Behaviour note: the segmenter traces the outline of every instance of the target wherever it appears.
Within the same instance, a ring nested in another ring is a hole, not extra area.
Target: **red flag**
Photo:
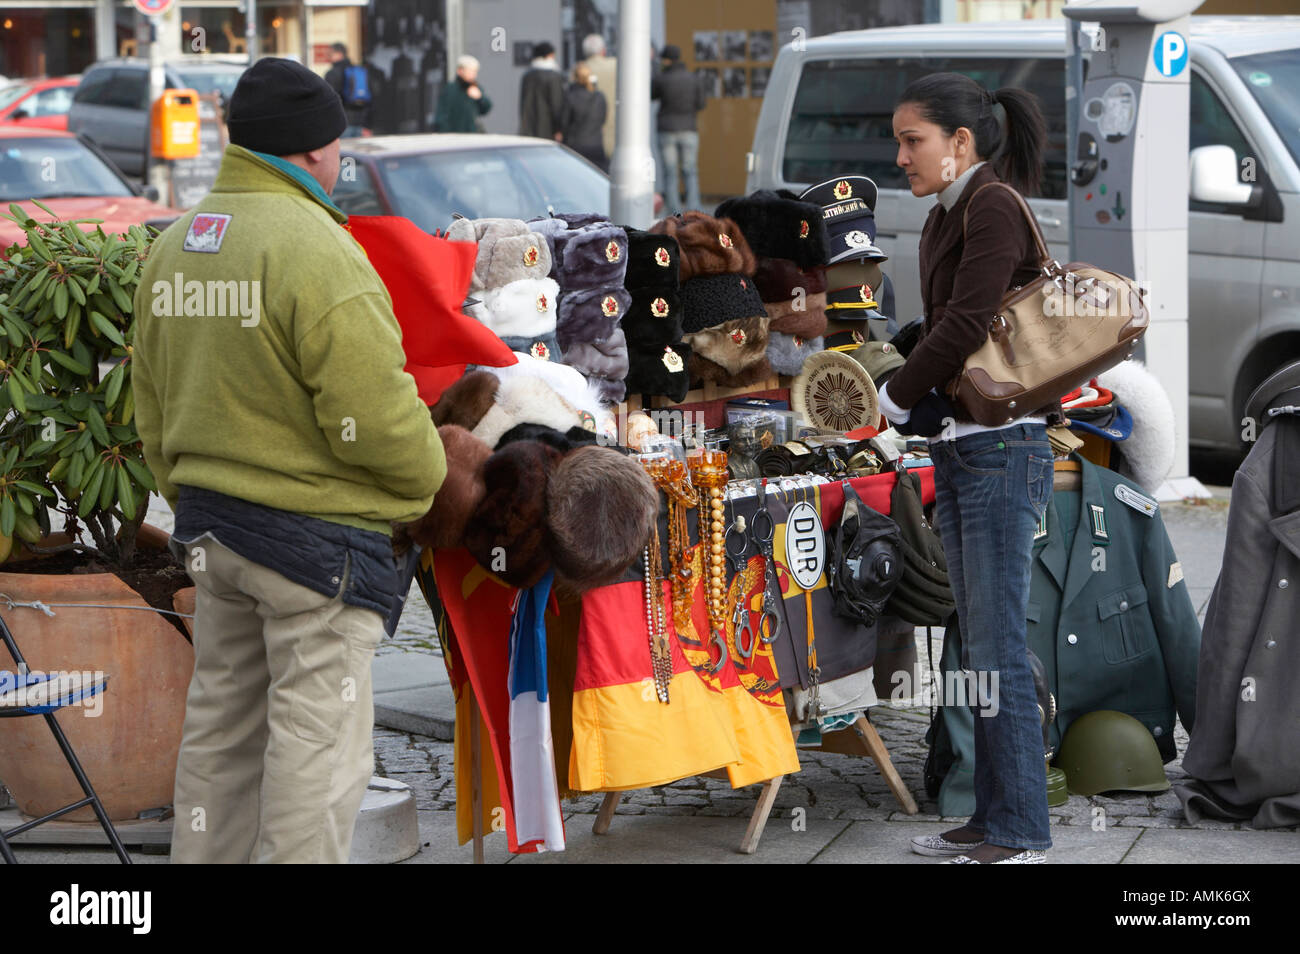
[[[467,364],[501,367],[517,363],[517,358],[496,334],[460,310],[470,285],[477,249],[475,243],[455,242],[428,234],[406,218],[398,216],[350,216],[346,227],[360,244],[388,290],[401,329],[407,361],[406,371],[416,378],[421,398],[432,405],[448,386],[463,375]]]

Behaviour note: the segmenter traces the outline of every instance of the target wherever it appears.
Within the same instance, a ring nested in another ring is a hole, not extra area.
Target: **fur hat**
[[[628,346],[622,328],[616,328],[608,338],[594,342],[578,342],[564,354],[564,362],[588,377],[600,377],[621,380],[626,376],[628,369]]]
[[[517,363],[508,367],[483,369],[503,381],[519,378],[540,378],[566,401],[580,412],[595,414],[597,408],[589,399],[586,380],[581,373],[563,363],[558,352],[549,360],[540,360],[526,353],[516,353]]]
[[[624,378],[611,378],[593,375],[588,380],[589,388],[599,401],[606,404],[616,404],[622,401],[626,396],[626,388]]]
[[[628,244],[627,263],[625,286],[631,290],[653,288],[660,290],[669,288],[676,289],[679,283],[680,251],[677,242],[673,237],[625,227]]]
[[[683,401],[690,387],[689,363],[692,352],[690,346],[682,341],[664,347],[659,352],[649,351],[629,351],[629,371],[625,382],[628,393],[667,396],[674,404]]]
[[[658,492],[643,468],[633,459],[610,448],[596,446],[580,448],[566,455],[552,470],[547,481],[547,524],[549,548],[557,576],[566,586],[579,592],[617,582],[643,551],[658,514]]]
[[[726,322],[721,325],[687,335],[683,340],[690,345],[696,356],[718,364],[729,374],[737,374],[761,360],[766,351],[768,337],[767,318],[750,317]]]
[[[552,278],[521,279],[502,286],[480,290],[478,303],[465,306],[464,311],[479,321],[501,338],[516,337],[534,338],[551,334],[555,331],[559,287],[553,279]],[[521,348],[512,348],[512,350],[528,350]]]
[[[808,356],[823,349],[823,341],[822,337],[806,338],[796,335],[770,331],[766,355],[772,370],[781,375],[794,376],[800,373]]]
[[[785,198],[769,190],[759,190],[746,197],[726,200],[716,208],[715,214],[721,218],[729,218],[737,223],[756,255],[791,260],[801,268],[825,263],[828,253],[828,241],[821,205]]]
[[[521,219],[482,219],[478,220],[456,220],[449,229],[448,237],[457,236],[452,240],[477,241],[478,250],[470,288],[472,292],[498,288],[523,279],[543,279],[550,273],[552,265],[550,248],[543,237],[531,231]]]
[[[555,246],[558,257],[554,274],[561,287],[567,291],[618,285],[624,285],[627,263],[627,237],[623,230],[607,223],[558,232],[555,237]]]
[[[585,212],[558,213],[556,217],[566,222],[571,229],[581,229],[595,225],[611,225],[610,221],[606,215],[599,213]]]
[[[495,447],[501,436],[518,423],[544,424],[562,431],[581,424],[580,411],[563,398],[540,377],[521,377],[508,378],[500,383],[495,402],[471,432],[490,446]]]
[[[531,336],[508,336],[503,338],[504,343],[515,352],[527,354],[534,358],[544,361],[560,361],[561,353],[554,332],[545,335]]]
[[[697,276],[730,273],[752,275],[756,267],[756,258],[736,223],[728,219],[719,219],[697,211],[687,211],[660,221],[651,226],[649,232],[673,236],[677,240],[680,251],[680,280],[684,283]]]
[[[681,339],[683,333],[682,324],[684,314],[679,293],[676,289],[642,289],[630,290],[631,302],[620,326],[625,331],[629,347],[651,348],[658,352],[665,346]]]
[[[551,566],[551,559],[546,542],[547,486],[550,470],[561,458],[560,452],[538,441],[515,441],[494,452],[483,465],[484,496],[468,521],[464,536],[465,546],[482,566],[495,572],[510,585],[525,588],[535,585]],[[503,560],[493,559],[503,552]]]
[[[715,362],[702,358],[698,355],[692,354],[690,365],[690,374],[693,381],[707,382],[723,388],[740,388],[749,387],[773,374],[765,354],[760,356],[759,360],[736,373],[731,373]]]
[[[769,321],[769,326],[772,331],[809,338],[821,336],[825,332],[827,325],[827,316],[825,310],[825,293],[809,294],[804,301],[805,309],[795,310],[791,301],[765,303]]]
[[[564,433],[543,425],[525,423],[514,426],[500,438],[497,445],[498,450],[509,443],[522,440],[538,441],[546,444],[565,454],[576,448],[596,443],[598,439],[594,432],[582,427],[574,427]]]
[[[483,479],[483,465],[492,454],[492,448],[458,425],[443,425],[437,429],[446,458],[446,474],[429,511],[421,518],[400,528],[401,535],[426,547],[448,549],[462,547],[467,522],[487,492]]]
[[[681,293],[684,314],[682,327],[684,332],[690,333],[737,319],[768,316],[751,278],[733,273],[693,278],[683,283]]]
[[[797,289],[802,288],[807,296],[827,291],[827,269],[819,265],[803,269],[788,259],[759,257],[754,279],[764,302],[790,301],[795,295]]]
[[[446,389],[431,409],[431,417],[435,426],[454,425],[471,431],[493,405],[499,384],[499,378],[486,371],[471,371]]]
[[[611,335],[630,304],[630,295],[623,287],[608,286],[567,292],[562,296],[559,305],[557,324],[557,337],[562,351],[568,351],[575,343],[595,341],[606,338]]]

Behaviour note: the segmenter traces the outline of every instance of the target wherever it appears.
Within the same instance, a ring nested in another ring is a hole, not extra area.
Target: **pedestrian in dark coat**
[[[609,172],[609,159],[605,151],[603,141],[603,126],[607,111],[607,100],[603,93],[597,89],[594,76],[586,64],[579,64],[574,71],[574,81],[566,91],[561,114],[561,129],[564,143],[604,171]]]
[[[1182,765],[1191,778],[1174,786],[1188,820],[1196,824],[1203,817],[1249,821],[1256,829],[1300,825],[1300,692],[1300,630],[1300,499],[1295,476],[1300,466],[1300,416],[1289,413],[1268,420],[1250,401],[1246,415],[1264,421],[1263,430],[1234,478],[1222,567],[1206,613],[1199,658],[1196,718]],[[1288,391],[1263,397],[1261,405],[1300,405],[1300,363],[1279,372],[1263,384],[1289,374]]]
[[[564,102],[565,88],[564,78],[556,62],[554,45],[544,41],[534,46],[534,56],[529,69],[522,78],[520,89],[520,135],[560,140],[560,120]]]
[[[480,117],[490,111],[492,102],[476,83],[480,64],[474,57],[466,55],[458,60],[456,79],[444,86],[438,102],[434,120],[434,131],[443,133],[462,132],[481,132]]]

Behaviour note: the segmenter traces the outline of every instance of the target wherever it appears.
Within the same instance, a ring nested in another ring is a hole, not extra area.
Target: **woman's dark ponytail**
[[[1036,98],[1031,92],[1007,86],[991,94],[969,76],[956,73],[937,73],[925,76],[910,84],[900,97],[899,104],[914,102],[925,119],[939,126],[947,137],[953,135],[958,127],[966,126],[974,135],[976,155],[991,162],[1001,178],[1023,193],[1035,194],[1041,181],[1046,134],[1046,125]],[[1005,127],[999,119],[999,113],[1005,114]]]
[[[994,164],[999,176],[1023,193],[1033,194],[1037,192],[1041,181],[1046,133],[1046,125],[1034,93],[1014,87],[1004,87],[991,94],[992,101],[1006,112],[1005,141]]]

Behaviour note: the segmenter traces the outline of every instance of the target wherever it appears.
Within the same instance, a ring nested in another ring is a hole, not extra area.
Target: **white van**
[[[1190,443],[1195,447],[1238,453],[1244,403],[1251,390],[1272,372],[1300,358],[1300,17],[1191,18],[1190,145],[1192,156],[1189,237],[1189,323]],[[901,325],[921,313],[917,251],[921,229],[935,198],[912,196],[897,164],[891,114],[904,88],[921,75],[944,71],[965,73],[989,89],[1015,85],[1038,95],[1048,126],[1046,169],[1040,194],[1028,197],[1055,258],[1066,261],[1068,226],[1065,79],[1067,45],[1065,20],[1030,20],[1001,23],[937,24],[847,32],[805,40],[803,50],[782,49],[773,68],[748,161],[747,190],[803,187],[841,174],[867,174],[880,188],[876,211],[877,243],[892,257],[885,267],[895,288],[897,318]],[[1251,203],[1239,205],[1197,200],[1231,192],[1233,184],[1214,181],[1224,164],[1198,160],[1199,147],[1229,145],[1239,160],[1253,156],[1256,175]]]

